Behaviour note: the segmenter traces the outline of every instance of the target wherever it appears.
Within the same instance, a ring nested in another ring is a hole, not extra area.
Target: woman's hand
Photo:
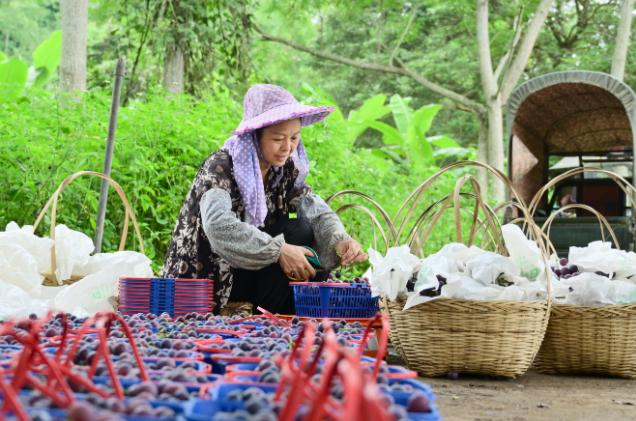
[[[368,256],[367,254],[363,252],[361,247],[359,243],[352,239],[339,242],[336,246],[336,252],[341,258],[341,265],[346,266],[367,260]]]
[[[285,243],[281,248],[280,256],[278,261],[284,273],[292,280],[307,280],[315,275],[315,271],[305,256],[311,256],[314,254],[306,248]]]

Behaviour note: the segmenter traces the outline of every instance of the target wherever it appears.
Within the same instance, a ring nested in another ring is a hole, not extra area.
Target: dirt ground
[[[438,405],[442,416],[446,421],[463,420],[512,420],[516,421],[537,420],[636,420],[636,381],[610,378],[544,375],[532,370],[516,380],[494,380],[472,377],[461,377],[456,380],[441,378],[421,378],[420,380],[430,385],[438,397]]]

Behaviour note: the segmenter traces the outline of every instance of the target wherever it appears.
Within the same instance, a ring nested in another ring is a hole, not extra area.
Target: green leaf
[[[402,135],[403,138],[407,138],[408,130],[411,123],[412,110],[401,96],[396,94],[391,97],[390,101],[389,106],[393,114],[393,118],[395,122],[397,128]]]
[[[435,136],[428,137],[429,142],[435,146],[439,148],[458,148],[461,146],[454,139],[446,135],[441,135]]]
[[[393,161],[401,165],[406,165],[406,161],[397,153],[387,148],[378,148],[372,150],[372,154],[379,157],[391,159]]]
[[[416,133],[420,136],[425,137],[432,124],[432,122],[437,113],[441,110],[442,106],[437,104],[430,104],[422,107],[415,112],[412,119],[411,124],[415,127]]]
[[[21,95],[25,87],[28,73],[28,64],[18,59],[12,59],[8,61],[0,64],[0,101],[9,101],[14,99]]]
[[[390,108],[385,105],[386,97],[385,95],[378,94],[366,100],[358,110],[353,110],[349,113],[346,130],[346,136],[349,143],[352,144],[358,136],[362,134],[369,126],[372,123],[383,117],[390,112]]]
[[[424,162],[428,164],[433,161],[433,153],[432,148],[426,137],[420,136],[417,132],[415,125],[411,125],[408,129],[407,152],[409,159],[413,164],[416,164]]]
[[[364,102],[358,110],[352,110],[349,115],[348,120],[350,122],[362,123],[364,124],[368,122],[377,120],[383,117],[392,110],[384,104],[386,100],[386,95],[378,94],[364,101]]]
[[[440,149],[434,151],[434,157],[443,157],[452,156],[463,157],[469,155],[471,151],[469,149],[460,147],[452,147],[448,148],[444,148]]]
[[[7,58],[5,54],[1,52],[0,53],[0,63],[1,63],[7,60]]]
[[[389,145],[397,145],[404,146],[405,140],[397,130],[393,127],[387,124],[382,122],[377,121],[369,123],[369,127],[375,129],[383,134],[383,140],[384,144]]]
[[[55,73],[61,59],[62,39],[62,34],[59,30],[54,32],[37,47],[33,53],[33,65],[39,72],[35,85],[40,86],[44,84],[49,77]]]
[[[413,114],[411,123],[408,129],[408,134],[407,141],[409,158],[414,162],[424,161],[431,164],[433,160],[433,153],[431,145],[426,137],[426,134],[430,128],[434,117],[442,107],[436,104],[432,104],[421,107]]]

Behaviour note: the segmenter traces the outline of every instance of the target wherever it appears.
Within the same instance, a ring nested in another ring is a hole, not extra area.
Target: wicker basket
[[[554,304],[552,310],[546,335],[535,363],[536,368],[542,372],[552,374],[598,374],[631,378],[636,378],[636,304],[622,305],[609,305],[600,307]],[[565,179],[585,172],[602,173],[613,179],[625,192],[632,202],[636,191],[631,184],[618,175],[606,170],[587,168],[575,168],[554,179],[540,190],[531,203],[530,210],[534,211],[538,205],[541,196],[557,183]],[[589,211],[599,219],[599,224],[607,230],[616,246],[618,241],[606,219],[593,209],[581,204],[567,205],[551,215],[542,228],[548,234],[551,223],[558,212],[578,207]]]
[[[446,299],[439,299],[402,311],[405,302],[384,302],[384,307],[390,317],[390,329],[399,340],[401,345],[398,351],[409,367],[426,376],[435,376],[444,375],[450,372],[462,372],[514,378],[525,373],[532,362],[538,350],[546,328],[548,306],[547,302],[531,302],[477,301]]]
[[[99,172],[87,171],[79,171],[67,177],[63,180],[40,212],[34,224],[33,229],[35,231],[43,220],[50,207],[51,210],[50,221],[50,238],[55,241],[55,231],[57,216],[57,211],[59,199],[63,190],[79,177],[86,176],[97,177],[107,181],[111,187],[113,187],[123,203],[125,210],[124,221],[118,250],[121,251],[125,249],[129,228],[129,221],[132,223],[134,231],[138,240],[138,246],[141,253],[145,253],[143,240],[134,212],[123,189],[119,184],[109,177]],[[72,277],[69,279],[57,279],[56,274],[57,263],[55,243],[51,250],[51,272],[44,274],[45,278],[43,284],[47,286],[57,286],[65,284],[71,284],[83,278],[80,277]]]
[[[550,374],[598,374],[630,378],[636,378],[636,305],[613,305],[598,307],[567,305],[553,305],[548,329],[535,363],[536,368],[542,372]]]
[[[426,376],[438,376],[453,372],[459,372],[510,378],[518,377],[527,371],[539,350],[547,326],[551,304],[549,283],[548,294],[545,302],[487,301],[448,299],[437,299],[403,311],[404,301],[383,301],[382,306],[389,316],[392,341],[409,367]],[[412,248],[417,244],[424,244],[444,210],[454,208],[457,237],[457,241],[472,244],[480,223],[477,211],[484,210],[485,220],[481,225],[487,227],[491,234],[490,239],[500,253],[505,253],[496,214],[480,197],[479,187],[473,176],[465,175],[458,180],[454,192],[437,203],[442,209],[434,212],[434,207],[427,208],[412,227],[408,239]],[[469,181],[475,193],[467,194],[476,201],[470,233],[467,241],[463,241],[460,214],[460,196],[464,195],[461,190]],[[527,228],[542,250],[545,268],[544,279],[549,279],[549,267],[545,245],[540,229],[534,225],[524,205],[515,192],[510,191],[517,200],[516,205],[524,216]],[[510,187],[510,182],[499,172],[481,163],[460,162],[438,173],[422,184],[410,198],[417,201],[443,172],[462,166],[480,166],[492,172]],[[424,227],[424,236],[417,238],[420,227]],[[405,219],[410,218],[411,210],[406,213]]]

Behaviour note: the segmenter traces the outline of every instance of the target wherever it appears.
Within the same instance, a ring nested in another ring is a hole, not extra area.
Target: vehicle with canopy
[[[507,104],[507,132],[509,137],[508,172],[514,187],[527,204],[538,194],[537,205],[534,215],[540,226],[556,210],[573,203],[588,205],[604,216],[614,231],[622,249],[633,250],[636,212],[624,189],[610,176],[601,172],[583,171],[554,183],[554,187],[543,194],[542,187],[559,175],[578,167],[606,169],[618,174],[632,185],[635,165],[634,158],[636,95],[628,85],[605,73],[586,71],[566,71],[547,74],[527,81],[516,88]],[[568,209],[569,212],[560,212],[553,220],[549,236],[560,256],[567,256],[569,246],[583,246],[602,237],[600,225],[596,216],[581,207]]]

